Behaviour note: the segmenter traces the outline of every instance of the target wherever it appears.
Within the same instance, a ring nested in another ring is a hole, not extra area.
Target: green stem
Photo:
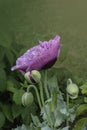
[[[42,103],[44,109],[45,115],[46,113],[48,123],[51,127],[52,129],[53,126],[50,116],[47,112],[45,105],[44,99],[43,90],[42,83],[41,82],[39,83],[40,87],[40,95]]]
[[[7,87],[7,91],[14,93],[16,90],[17,92],[17,89],[13,87],[9,86]]]
[[[43,89],[41,81],[39,84],[40,88],[40,95],[43,107],[45,105],[44,100]]]
[[[40,110],[42,107],[40,99],[39,93],[37,89],[34,85],[29,85],[27,89],[27,92],[31,91],[30,90],[30,88],[34,88],[34,89],[36,93],[37,99],[39,104]]]
[[[67,93],[67,113],[69,110],[69,95]],[[69,126],[69,123],[68,118],[67,116],[66,125]]]
[[[44,87],[47,99],[49,99],[50,95],[49,97],[49,93],[47,87],[47,70],[45,70],[45,76],[44,83]]]

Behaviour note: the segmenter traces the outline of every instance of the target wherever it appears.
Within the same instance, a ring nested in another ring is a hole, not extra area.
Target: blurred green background
[[[56,63],[55,67],[60,67],[62,66],[67,68],[73,72],[75,74],[86,78],[87,74],[87,23],[87,0],[33,0],[4,0],[0,0],[0,44],[9,48],[10,45],[13,41],[12,37],[14,36],[17,42],[26,46],[29,48],[38,43],[38,40],[48,40],[58,34],[61,36],[61,42],[63,45],[61,52],[60,60]]]

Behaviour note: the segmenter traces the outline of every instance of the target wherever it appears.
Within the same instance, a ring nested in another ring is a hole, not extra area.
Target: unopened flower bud
[[[31,83],[30,74],[30,72],[26,72],[24,76],[27,82]]]
[[[26,80],[30,83],[39,83],[41,79],[41,75],[39,71],[35,70],[33,70],[30,72],[25,73],[25,75],[24,76]]]
[[[25,92],[22,97],[22,104],[25,106],[31,105],[32,104],[34,99],[32,93],[30,92]]]
[[[41,75],[39,71],[35,70],[34,69],[31,73],[32,78],[33,78],[36,83],[40,82],[41,79]]]
[[[77,85],[71,82],[71,83],[68,84],[66,90],[71,99],[76,99],[78,97],[79,89]]]

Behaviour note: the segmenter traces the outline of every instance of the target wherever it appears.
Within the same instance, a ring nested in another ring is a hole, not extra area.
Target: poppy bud
[[[30,72],[26,72],[24,76],[27,82],[31,83],[30,74]]]
[[[32,104],[34,99],[32,93],[30,92],[25,92],[22,97],[22,103],[24,106],[31,105]]]
[[[41,75],[39,71],[35,70],[33,70],[30,72],[25,73],[25,75],[24,76],[26,80],[30,83],[39,83],[41,79]]]
[[[68,84],[66,90],[71,99],[76,99],[78,97],[79,89],[77,85],[71,82],[71,83]]]

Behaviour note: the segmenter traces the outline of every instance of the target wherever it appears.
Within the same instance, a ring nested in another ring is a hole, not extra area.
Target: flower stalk
[[[49,115],[46,109],[44,100],[43,89],[41,81],[39,84],[40,88],[40,95],[42,103],[44,109],[45,115],[46,113],[48,123],[51,127],[52,128],[53,128],[53,124],[50,117],[50,112]],[[46,90],[47,90],[47,89],[46,88]]]
[[[67,108],[67,112],[69,112],[69,95],[67,93],[67,98],[66,102]],[[68,118],[67,116],[66,125],[67,126],[69,126],[69,123]]]
[[[66,96],[67,100],[66,98],[66,103],[67,107],[66,105],[67,109],[67,112],[69,112],[69,96],[67,92],[65,93],[67,93]],[[72,84],[72,80],[70,79],[68,79],[67,84],[68,87],[70,83],[71,84]],[[69,123],[68,118],[67,116],[66,125],[67,126],[69,126]]]
[[[39,93],[37,89],[34,85],[29,85],[27,89],[27,92],[29,92],[31,87],[32,88],[35,90],[38,102],[40,109],[42,108],[41,101],[40,102],[40,97]]]
[[[45,74],[44,87],[47,99],[49,99],[50,95],[49,97],[49,93],[47,87],[47,70],[45,70]]]

